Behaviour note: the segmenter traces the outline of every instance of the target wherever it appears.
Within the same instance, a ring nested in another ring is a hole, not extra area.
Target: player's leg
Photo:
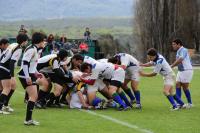
[[[42,78],[38,78],[36,82],[37,82],[38,85],[42,86],[39,91],[38,96],[38,98],[36,106],[38,108],[45,108],[46,102],[46,98],[49,93],[49,85],[51,84],[50,81],[51,80],[49,80],[43,76]]]
[[[121,88],[118,88],[117,92],[121,98],[126,104],[127,105],[131,107],[132,109],[132,106],[125,94]]]
[[[10,112],[6,113],[8,111],[4,110],[6,111],[3,111],[3,106],[7,100],[9,92],[10,92],[11,88],[11,79],[5,79],[1,80],[2,85],[3,89],[3,90],[0,96],[0,110],[2,114],[10,114],[8,113]]]
[[[171,103],[172,107],[173,110],[177,110],[178,109],[177,104],[176,104],[173,96],[171,95],[170,90],[172,89],[172,85],[164,85],[164,87],[163,92],[165,96],[166,96],[170,103]]]
[[[37,86],[35,85],[30,85],[32,86],[28,86],[27,85],[26,90],[29,96],[29,99],[27,104],[26,117],[24,123],[26,125],[39,125],[39,122],[35,121],[32,119],[32,115],[35,104],[36,100],[37,102],[38,95],[37,90]]]
[[[182,95],[181,90],[181,76],[180,78],[181,72],[178,72],[176,78],[176,94],[181,100],[181,93]]]
[[[8,111],[8,112],[12,112],[15,110],[13,109],[9,106],[8,106],[10,99],[12,96],[16,88],[16,81],[15,77],[11,77],[11,89],[4,104],[4,109]]]
[[[134,95],[133,95],[132,91],[128,86],[129,81],[130,83],[130,79],[125,79],[124,83],[122,84],[122,88],[127,95],[128,95],[130,99],[132,104],[134,103],[135,99]]]

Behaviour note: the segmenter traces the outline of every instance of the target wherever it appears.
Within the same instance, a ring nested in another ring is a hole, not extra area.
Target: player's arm
[[[144,63],[140,63],[140,66],[145,67],[149,67],[153,66],[153,63],[152,62],[148,62],[146,63],[142,64]]]
[[[146,77],[152,77],[157,75],[158,74],[154,72],[150,73],[145,73],[142,71],[139,72],[141,76]]]
[[[81,91],[77,91],[77,94],[83,107],[84,108],[88,108],[88,105],[87,105],[85,100],[83,96],[83,93]]]
[[[26,80],[27,84],[31,85],[32,83],[32,81],[29,74],[29,68],[31,59],[34,55],[34,49],[32,48],[30,49],[29,49],[24,53],[22,61],[23,63],[22,69],[24,73]]]
[[[182,62],[183,60],[182,56],[181,58],[178,58],[174,63],[173,62],[171,66],[172,68],[176,66]]]

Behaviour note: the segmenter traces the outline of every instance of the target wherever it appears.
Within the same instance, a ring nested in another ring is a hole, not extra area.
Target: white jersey
[[[19,59],[22,53],[22,49],[18,43],[14,43],[10,45],[9,45],[7,49],[3,51],[2,55],[1,53],[0,67],[3,69],[11,70],[9,69],[11,69],[10,66],[10,61],[13,60],[16,62],[14,63],[18,62]]]
[[[168,74],[172,74],[173,72],[172,68],[170,66],[166,60],[162,55],[158,54],[158,56],[153,62],[149,62],[152,63],[154,66],[154,73],[158,73],[163,76],[167,76]]]
[[[38,59],[37,67],[37,71],[48,73],[54,73],[53,70],[54,69],[59,69],[60,65],[57,59],[57,54],[52,54],[44,56],[42,58]]]
[[[192,66],[188,51],[187,49],[182,46],[182,47],[179,48],[176,55],[176,59],[182,58],[184,60],[179,64],[178,65],[178,71],[192,70]]]
[[[130,55],[125,53],[120,53],[116,55],[114,55],[120,58],[121,65],[123,65],[127,67],[127,68],[133,66],[139,66],[139,61],[137,59]]]
[[[83,63],[84,62],[90,64],[93,66],[95,64],[99,62],[91,57],[87,56],[85,56],[84,59]]]
[[[28,76],[26,75],[27,73],[24,73],[23,68],[25,64],[23,63],[25,62],[29,63],[28,68],[27,67],[28,71],[29,74],[33,74],[37,72],[37,69],[36,69],[38,61],[39,55],[37,48],[35,45],[31,45],[27,47],[24,53],[22,60],[21,68],[19,74],[19,75],[24,76]]]
[[[108,59],[104,58],[103,59],[99,59],[98,62],[104,63],[108,63]]]

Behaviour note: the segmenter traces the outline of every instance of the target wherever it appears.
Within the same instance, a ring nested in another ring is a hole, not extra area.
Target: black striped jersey
[[[37,71],[41,72],[50,73],[54,73],[53,70],[55,69],[59,69],[60,67],[60,62],[57,57],[57,54],[50,54],[52,55],[48,55],[44,56],[38,60],[37,69]]]
[[[10,72],[10,69],[14,69],[15,68],[10,68],[10,61],[12,60],[16,63],[19,59],[20,58],[22,53],[22,49],[18,43],[14,43],[10,45],[9,45],[7,49],[3,51],[2,55],[1,53],[0,64],[0,68],[1,68],[9,72]]]
[[[3,52],[3,51],[4,50],[0,49],[0,58],[1,60],[1,56]]]
[[[39,58],[39,52],[36,45],[32,44],[33,45],[30,45],[25,49],[22,60],[21,68],[19,74],[19,75],[24,76],[28,73],[25,73],[23,68],[25,68],[25,66],[24,62],[27,62],[28,64],[28,72],[29,74],[33,74],[37,72],[36,67],[37,67],[37,63]]]

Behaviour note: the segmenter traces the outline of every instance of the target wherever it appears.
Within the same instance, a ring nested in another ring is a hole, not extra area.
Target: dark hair
[[[61,37],[60,40],[60,42],[63,42],[63,39],[65,44],[67,42],[67,38],[65,37]]]
[[[50,34],[47,39],[47,42],[50,43],[54,40],[54,35],[52,34]]]
[[[35,32],[34,34],[33,32],[32,39],[32,44],[39,44],[40,42],[44,41],[45,37],[45,35],[44,34],[39,32]]]
[[[66,57],[68,56],[68,52],[66,50],[62,49],[60,49],[59,53],[56,55],[62,60]]]
[[[173,43],[180,44],[182,47],[183,45],[183,44],[181,40],[180,39],[176,39],[172,41],[175,42]]]
[[[114,63],[112,64],[117,64],[119,61],[117,56],[115,56],[110,58],[109,57],[108,62]]]
[[[151,48],[147,50],[147,55],[152,56],[156,56],[157,54],[157,50],[155,48]]]
[[[27,35],[25,34],[20,33],[20,34],[17,35],[16,39],[18,44],[21,44],[29,39]]]
[[[3,38],[3,39],[0,40],[0,45],[9,43],[8,39]]]
[[[79,60],[83,61],[84,59],[84,57],[83,56],[79,54],[75,54],[72,58],[72,59]]]
[[[83,72],[90,67],[91,69],[92,67],[92,65],[88,63],[83,63],[81,66],[80,70],[82,71],[80,72]]]

